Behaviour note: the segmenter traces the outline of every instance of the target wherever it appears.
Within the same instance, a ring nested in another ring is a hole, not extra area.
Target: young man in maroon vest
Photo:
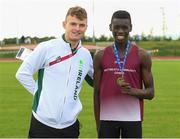
[[[132,29],[131,19],[130,15],[127,11],[123,11],[119,10],[114,13],[111,20],[110,26],[109,26],[114,38],[114,44],[98,52],[94,57],[94,106],[95,116],[98,133],[98,137],[103,138],[142,138],[142,125],[141,125],[143,118],[143,99],[147,99],[151,100],[154,96],[154,87],[153,78],[151,70],[151,58],[149,54],[144,50],[136,46],[136,44],[129,41],[129,33]]]

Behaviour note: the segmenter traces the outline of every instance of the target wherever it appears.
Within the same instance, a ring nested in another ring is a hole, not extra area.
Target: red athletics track
[[[29,49],[33,49],[37,46],[33,44],[32,45],[28,45],[16,46],[0,47],[3,51],[3,49],[8,50],[17,50],[21,47],[25,47]],[[157,56],[159,57],[155,56],[152,56],[152,60],[180,60],[180,56],[174,57],[176,56]],[[0,58],[0,62],[12,62],[21,61],[14,58]],[[83,46],[89,50],[102,49],[102,47],[91,45],[85,45]]]
[[[152,60],[180,60],[180,56],[152,56]]]
[[[174,57],[176,56],[157,56],[159,57],[155,56],[151,58],[153,59],[151,60],[180,60],[180,56]],[[16,58],[0,58],[0,62],[12,62],[21,61],[16,59]]]

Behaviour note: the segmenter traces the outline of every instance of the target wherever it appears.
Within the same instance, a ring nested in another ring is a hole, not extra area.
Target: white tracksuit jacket
[[[60,57],[68,55],[72,53],[70,46],[70,44],[65,41],[61,38],[62,39],[55,39],[41,43],[37,46],[33,52],[26,58],[16,73],[16,77],[20,82],[29,92],[33,94],[34,98],[33,103],[33,109],[32,111],[35,118],[42,123],[51,127],[61,129],[69,126],[73,124],[76,120],[78,115],[82,109],[82,105],[79,98],[79,95],[82,85],[84,79],[87,74],[91,77],[93,77],[93,65],[92,58],[89,51],[85,48],[81,47],[81,43],[79,43],[76,54],[70,58],[50,66],[49,67],[49,63],[55,60]],[[38,81],[36,82],[32,76],[38,71]]]

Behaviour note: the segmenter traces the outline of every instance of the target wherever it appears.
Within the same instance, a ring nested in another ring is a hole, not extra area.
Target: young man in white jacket
[[[81,39],[84,35],[87,28],[87,15],[86,10],[78,6],[69,9],[66,16],[63,26],[65,30],[65,32],[60,39],[55,39],[41,43],[37,46],[33,52],[26,58],[16,73],[16,77],[20,82],[34,97],[32,111],[32,115],[29,132],[29,138],[41,138],[45,137],[52,138],[78,138],[79,134],[79,122],[77,118],[79,113],[82,109],[82,105],[79,98],[79,94],[82,86],[83,80],[87,77],[87,79],[92,79],[93,73],[93,65],[92,58],[89,51],[81,45]],[[34,79],[33,76],[38,70],[38,78],[37,83]]]

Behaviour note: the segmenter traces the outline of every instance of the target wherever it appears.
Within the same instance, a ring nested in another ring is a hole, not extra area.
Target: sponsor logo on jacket
[[[76,81],[75,89],[74,94],[74,99],[75,101],[78,97],[78,93],[77,95],[78,92],[78,88],[80,87],[81,80],[82,78],[83,68],[83,61],[81,60],[80,59],[79,64],[78,73]]]

